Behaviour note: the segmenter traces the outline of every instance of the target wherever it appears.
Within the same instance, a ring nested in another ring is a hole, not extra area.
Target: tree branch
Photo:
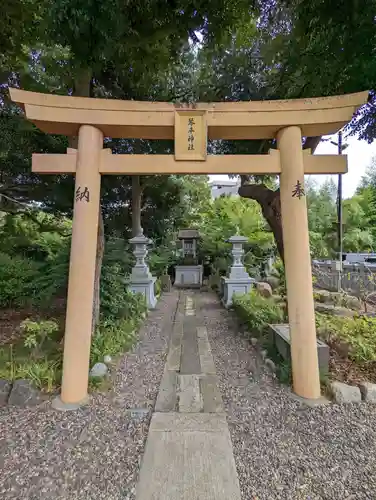
[[[314,154],[315,151],[320,142],[322,137],[320,136],[315,136],[311,137],[307,137],[304,143],[303,148],[304,149],[311,149],[312,154]]]
[[[38,226],[40,232],[53,232],[57,233],[63,237],[71,237],[71,232],[67,233],[53,224],[47,224],[42,222],[38,220],[37,214],[31,211],[27,208],[21,209],[13,209],[9,207],[5,207],[0,205],[0,212],[4,212],[11,215],[20,215],[25,216],[28,218]]]

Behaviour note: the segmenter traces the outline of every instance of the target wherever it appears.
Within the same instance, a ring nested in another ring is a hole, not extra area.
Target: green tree
[[[308,215],[310,237],[311,253],[313,258],[337,258],[338,254],[337,235],[336,192],[336,187],[333,181],[329,181],[318,187],[313,184],[309,184],[307,191]],[[374,241],[367,213],[362,209],[362,197],[358,194],[343,201],[343,224],[344,228],[343,237],[343,246],[344,252],[362,252],[371,250]]]
[[[37,23],[33,24],[29,35],[19,47],[29,58],[27,64],[21,64],[8,75],[8,81],[31,90],[42,90],[81,96],[114,97],[146,99],[155,94],[152,89],[156,75],[162,73],[179,58],[180,51],[190,38],[196,43],[199,34],[205,43],[223,36],[250,6],[245,0],[230,2],[223,0],[215,4],[208,2],[176,2],[172,5],[160,0],[145,4],[133,1],[126,3],[110,1],[99,4],[83,0],[79,2],[71,0],[60,1],[46,0],[39,4],[40,14]],[[99,317],[99,282],[104,243],[104,221],[100,210],[97,254],[96,285],[94,316]],[[118,187],[116,178],[112,178],[105,185],[111,199],[125,190]],[[62,183],[66,200],[66,187],[72,195],[72,180]],[[104,203],[113,206],[115,201]],[[70,145],[76,145],[73,138]],[[33,8],[31,2],[27,6]],[[13,116],[11,111],[7,116]]]
[[[358,115],[352,131],[370,142],[375,138],[376,110],[375,106],[376,72],[376,61],[374,55],[376,40],[375,18],[376,14],[376,0],[333,0],[329,2],[314,0],[307,2],[303,0],[267,0],[263,5],[260,26],[263,37],[262,52],[264,63],[268,68],[269,84],[273,93],[282,98],[294,98],[335,95],[366,90],[371,90],[369,103]]]
[[[258,204],[254,201],[232,196],[222,196],[215,199],[208,207],[206,212],[202,212],[201,219],[197,226],[202,237],[200,250],[202,260],[211,263],[213,270],[222,273],[226,272],[231,261],[231,245],[225,241],[232,236],[238,234],[245,236],[248,240],[246,247],[245,264],[254,272],[258,272],[266,257],[274,252],[273,238],[264,221]]]

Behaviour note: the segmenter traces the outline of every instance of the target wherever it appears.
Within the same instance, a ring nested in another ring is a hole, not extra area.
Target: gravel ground
[[[376,499],[376,406],[364,404],[348,405],[331,405],[310,409],[291,399],[288,389],[281,385],[264,370],[263,363],[252,346],[238,334],[236,324],[229,313],[220,308],[215,295],[202,294],[197,297],[200,305],[197,310],[207,328],[225,406],[228,413],[228,420],[243,500],[288,500],[323,500]]]
[[[170,332],[177,302],[177,292],[162,296],[156,311],[151,312],[140,332],[140,340],[131,353],[125,355],[119,366],[113,391],[107,394],[96,394],[89,405],[75,412],[59,412],[52,409],[50,403],[31,409],[4,408],[0,410],[0,499],[5,500],[100,500],[134,499],[134,491],[149,426],[151,410],[154,405],[163,371]],[[142,410],[136,412],[129,409]]]

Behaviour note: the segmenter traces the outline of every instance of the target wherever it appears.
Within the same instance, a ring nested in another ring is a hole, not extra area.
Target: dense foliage
[[[338,245],[337,230],[338,226],[337,209],[337,188],[333,182],[329,181],[319,186],[307,182],[307,196],[311,254],[315,258],[321,258],[332,259],[338,258]],[[374,247],[375,242],[373,226],[371,218],[371,208],[365,199],[363,194],[360,192],[350,198],[343,200],[343,248],[344,252],[364,252],[371,251]]]
[[[239,318],[246,326],[251,335],[256,335],[261,336],[267,332],[268,325],[271,324],[280,323],[283,318],[283,312],[280,306],[271,297],[270,299],[262,297],[258,292],[253,290],[248,294],[244,295],[234,296],[233,301],[233,307]]]

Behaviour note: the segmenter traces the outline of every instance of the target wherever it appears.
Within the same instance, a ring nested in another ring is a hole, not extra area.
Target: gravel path
[[[76,412],[59,412],[52,409],[49,403],[33,409],[18,409],[8,407],[0,410],[0,499],[5,500],[100,500],[134,499],[134,489],[138,477],[139,467],[149,426],[151,410],[154,405],[164,367],[168,342],[178,297],[177,291],[162,297],[156,310],[151,312],[140,332],[140,340],[132,352],[124,356],[118,370],[114,390],[107,394],[96,394],[89,405]]]
[[[228,420],[243,500],[301,500],[335,500],[376,499],[376,406],[363,404],[342,406],[333,404],[327,406],[310,409],[291,399],[287,388],[282,386],[265,371],[262,362],[251,345],[238,334],[236,325],[230,314],[220,307],[215,295],[201,294],[196,296],[199,304],[197,311],[203,325],[207,327],[223,399],[228,416]]]

